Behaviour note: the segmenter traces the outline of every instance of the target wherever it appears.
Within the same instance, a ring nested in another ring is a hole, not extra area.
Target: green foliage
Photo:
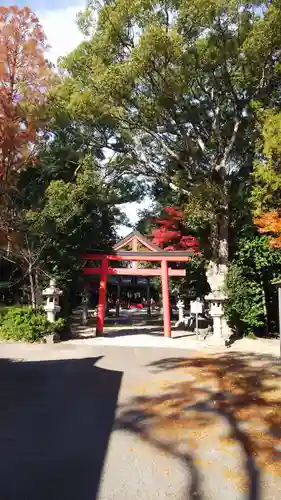
[[[209,286],[207,282],[205,272],[206,262],[203,256],[198,256],[191,259],[186,265],[186,276],[179,280],[178,295],[189,300],[194,300],[198,298],[202,299],[209,291]]]
[[[55,276],[64,291],[62,302],[69,303],[68,290],[73,287],[77,291],[77,281],[81,275],[82,260],[81,254],[88,251],[109,250],[116,241],[116,226],[125,222],[125,217],[118,207],[123,203],[138,200],[140,193],[144,196],[145,184],[138,185],[130,171],[120,177],[119,164],[129,167],[133,159],[126,156],[126,146],[115,130],[113,135],[110,119],[102,122],[72,120],[58,98],[50,100],[49,112],[52,119],[52,128],[49,136],[40,149],[36,165],[29,166],[20,174],[17,185],[9,194],[11,205],[11,213],[15,216],[10,222],[16,237],[16,244],[10,247],[10,257],[15,263],[11,278],[11,284],[19,282],[19,277],[24,276],[20,286],[25,285],[26,276],[33,278],[33,283],[42,288],[50,276]],[[120,155],[115,152],[108,158],[108,154],[113,143],[120,149]],[[19,272],[14,268],[21,267]]]
[[[60,62],[68,75],[56,91],[57,98],[70,115],[76,119],[110,125],[112,133],[119,139],[111,142],[111,147],[124,159],[132,161],[118,161],[119,172],[127,171],[149,176],[154,187],[169,188],[173,185],[176,193],[175,205],[185,206],[186,219],[195,226],[214,227],[220,224],[227,206],[231,207],[235,191],[232,187],[233,179],[242,185],[249,179],[257,134],[255,117],[258,107],[267,107],[277,97],[275,92],[280,74],[279,58],[281,43],[281,11],[278,1],[268,3],[263,1],[245,2],[214,0],[184,0],[176,1],[116,0],[100,4],[90,1],[84,15],[80,13],[80,27],[91,37]],[[228,236],[221,231],[217,236],[223,240]]]
[[[93,0],[88,0],[87,6],[85,10],[84,11],[80,11],[77,16],[77,23],[80,30],[84,35],[85,36],[89,36],[92,32],[95,27],[95,15],[94,17],[95,1]]]
[[[140,209],[138,212],[138,220],[136,224],[135,225],[135,229],[139,231],[141,233],[149,236],[152,234],[152,230],[156,227],[155,218],[160,215],[161,211],[161,207],[159,203],[157,205],[156,203],[149,207],[150,208]]]
[[[255,163],[252,177],[253,181],[251,192],[251,204],[253,208],[254,217],[259,217],[263,213],[273,209],[281,209],[281,200],[280,196],[281,190],[281,171],[280,166],[273,163],[272,160],[265,162],[257,162]]]
[[[106,193],[106,185],[102,191],[101,180],[94,170],[94,165],[82,164],[76,178],[73,182],[65,182],[61,180],[51,181],[46,190],[42,206],[35,212],[28,212],[29,220],[33,227],[34,233],[40,234],[43,245],[42,260],[48,255],[48,262],[47,267],[50,273],[64,280],[75,271],[80,269],[81,265],[80,257],[81,253],[91,249],[110,248],[114,240],[114,224],[117,218],[118,212],[110,201],[110,193]]]
[[[52,144],[53,150],[53,167],[45,165],[51,154],[49,145],[45,158],[42,152],[43,161],[36,167],[31,167],[24,172],[19,181],[18,191],[12,194],[18,215],[16,225],[20,246],[13,248],[13,255],[18,258],[24,270],[30,266],[33,276],[37,273],[41,282],[50,276],[56,277],[61,287],[66,288],[75,286],[83,264],[81,254],[90,250],[109,249],[116,240],[115,225],[122,220],[120,213],[116,205],[122,196],[120,192],[104,181],[96,160],[91,154],[85,154],[80,161],[69,148],[69,163],[62,163],[59,155],[66,152],[66,145],[59,145],[56,141]]]
[[[269,247],[269,238],[266,236],[252,236],[252,237],[241,239],[233,261],[229,268],[226,285],[228,300],[225,311],[229,321],[237,330],[246,334],[260,330],[266,331],[267,329],[276,330],[277,315],[276,306],[272,299],[276,294],[276,288],[272,283],[275,279],[279,277],[281,272],[281,255],[280,250]]]
[[[234,258],[228,281],[230,294],[229,313],[248,333],[264,324],[273,294],[271,280],[281,271],[279,254],[268,247],[267,238],[256,237],[252,226],[249,198],[256,216],[267,208],[280,208],[281,171],[280,166],[281,141],[280,108],[280,79],[281,19],[280,0],[255,0],[251,2],[232,0],[120,0],[109,1],[89,0],[86,10],[78,15],[78,25],[87,38],[71,54],[60,60],[62,72],[57,86],[50,91],[48,111],[51,126],[34,165],[20,174],[18,184],[9,195],[11,220],[9,230],[15,237],[9,256],[34,283],[53,275],[64,288],[63,301],[70,303],[68,293],[76,292],[82,264],[80,257],[81,252],[111,249],[116,238],[115,227],[124,221],[118,205],[140,199],[150,190],[156,202],[153,216],[165,206],[179,206],[184,210],[186,227],[196,232],[206,257]],[[188,264],[186,280],[171,281],[171,287],[179,293],[205,295],[204,259],[197,259]],[[145,212],[138,228],[148,232],[152,225]],[[6,267],[5,280],[18,282],[19,276]],[[230,255],[216,255],[225,251],[231,248]]]
[[[277,112],[276,110],[267,110],[259,114],[261,125],[262,138],[260,148],[262,156],[262,160],[255,163],[252,178],[251,203],[255,217],[259,217],[264,212],[271,210],[280,210],[281,206],[281,117],[281,112]]]
[[[208,293],[209,289],[205,273],[205,265],[206,263],[202,256],[196,256],[180,267],[186,269],[186,276],[182,278],[170,277],[169,280],[169,293],[175,297],[180,297],[186,300],[193,300],[197,298],[203,298]],[[151,280],[155,289],[157,290],[160,297],[162,296],[162,285],[161,278],[156,277]],[[145,264],[144,267],[155,267],[155,264]]]
[[[62,331],[65,325],[64,321],[61,317],[54,323],[50,323],[47,319],[45,314],[39,310],[35,310],[27,307],[9,307],[2,310],[0,317],[0,340],[7,340],[29,342],[34,342],[42,340],[46,335]]]
[[[220,212],[220,202],[222,195],[220,187],[213,182],[207,179],[202,179],[202,182],[197,186],[193,188],[186,201],[184,209],[186,221],[190,227],[196,230],[200,229],[203,226],[214,222],[216,214]]]
[[[257,337],[253,332],[249,332],[247,336],[249,339],[256,340],[257,338]]]
[[[234,262],[230,266],[226,281],[226,284],[228,299],[224,309],[225,313],[230,325],[236,328],[237,331],[246,335],[254,331],[259,328],[264,326],[264,314],[262,288],[260,284],[256,281],[256,277],[252,269],[248,267],[240,265]]]
[[[241,239],[235,257],[236,262],[239,261],[244,266],[251,267],[257,275],[263,279],[267,279],[271,280],[276,277],[279,276],[281,267],[281,252],[277,249],[271,248],[269,244],[270,238],[264,235],[257,235],[250,238]]]
[[[281,154],[281,146],[280,142],[281,134],[281,113],[275,110],[269,109],[262,113],[262,121],[263,125],[262,130],[263,148],[263,152],[266,157],[273,157]]]

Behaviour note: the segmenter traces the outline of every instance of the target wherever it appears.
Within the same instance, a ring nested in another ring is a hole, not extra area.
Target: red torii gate
[[[152,243],[138,231],[134,231],[115,245],[112,254],[86,254],[82,257],[86,260],[101,261],[100,267],[86,267],[83,269],[84,275],[100,275],[99,299],[97,315],[96,334],[99,336],[103,335],[107,285],[108,275],[152,276],[161,276],[162,280],[163,315],[164,323],[164,336],[171,337],[170,307],[168,277],[171,276],[185,276],[186,272],[182,269],[171,269],[167,266],[169,262],[188,262],[193,254],[193,251],[174,251],[170,252],[163,250]],[[109,261],[132,261],[132,268],[114,268],[109,265]],[[137,268],[137,261],[160,262],[161,268]]]

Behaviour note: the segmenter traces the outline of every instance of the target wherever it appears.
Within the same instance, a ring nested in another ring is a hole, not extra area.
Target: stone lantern
[[[51,323],[55,322],[55,318],[57,313],[62,309],[59,305],[59,298],[62,294],[62,291],[57,288],[55,279],[51,279],[49,285],[49,287],[44,290],[43,290],[42,294],[46,297],[46,305],[44,306],[44,310],[45,310],[47,314],[47,318]]]
[[[227,271],[227,266],[223,265],[217,265],[211,262],[207,273],[207,279],[211,289],[211,291],[205,298],[206,301],[210,302],[210,315],[213,320],[213,334],[210,340],[216,344],[221,345],[225,345],[226,341],[228,340],[231,333],[224,316],[223,306],[227,298],[224,291],[224,283]]]

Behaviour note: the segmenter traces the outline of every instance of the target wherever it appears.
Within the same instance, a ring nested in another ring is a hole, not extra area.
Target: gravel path
[[[281,368],[279,361],[269,356],[257,356],[232,352],[227,354],[175,349],[123,347],[66,343],[53,345],[0,344],[0,457],[0,500],[62,500],[127,500],[131,499],[222,500],[279,500],[281,495]]]

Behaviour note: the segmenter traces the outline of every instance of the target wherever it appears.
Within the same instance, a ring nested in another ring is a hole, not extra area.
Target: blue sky
[[[86,4],[86,0],[0,0],[0,6],[16,5],[21,7],[28,6],[35,12],[38,17],[47,37],[48,43],[51,47],[47,57],[55,64],[58,57],[66,54],[72,50],[82,41],[82,37],[76,25],[76,17],[78,12],[84,8]]]
[[[67,8],[79,4],[79,1],[75,0],[13,0],[15,1],[0,0],[0,6],[14,5],[21,6],[28,6],[34,10],[38,11],[38,10],[42,11],[49,10],[59,10],[63,8]],[[87,3],[82,0],[79,5]]]

